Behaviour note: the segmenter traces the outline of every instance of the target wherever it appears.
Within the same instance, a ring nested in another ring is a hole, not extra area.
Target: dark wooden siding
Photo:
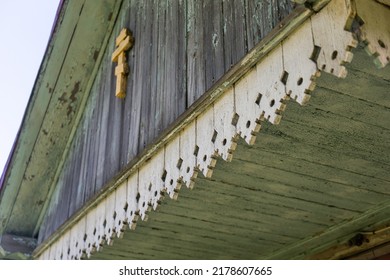
[[[146,1],[130,0],[124,2],[108,47],[97,75],[82,119],[60,176],[46,217],[41,229],[39,237],[40,242],[47,237],[98,191],[118,172],[137,155],[220,78],[292,10],[291,0],[184,0]],[[130,71],[127,87],[127,97],[123,100],[115,98],[115,86],[114,65],[111,61],[115,38],[123,27],[127,27],[133,32],[135,43],[128,56]]]

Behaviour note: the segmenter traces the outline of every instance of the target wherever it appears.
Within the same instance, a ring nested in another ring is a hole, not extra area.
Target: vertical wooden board
[[[87,148],[85,149],[87,164],[86,163],[85,177],[86,177],[84,182],[85,186],[85,190],[83,200],[84,203],[89,200],[92,196],[94,192],[95,186],[96,161],[94,160],[97,156],[96,147],[96,139],[97,123],[96,116],[97,118],[96,110],[94,110],[91,120],[91,124],[88,128],[89,132],[86,141]]]
[[[213,107],[210,107],[202,114],[197,117],[196,143],[198,147],[197,156],[196,154],[197,162],[197,166],[202,173],[203,173],[205,177],[211,177],[213,169],[216,163],[216,159],[217,153],[215,152],[214,137],[216,132],[214,129],[214,112]]]
[[[159,0],[152,0],[150,20],[151,24],[151,32],[150,55],[150,101],[149,99],[150,113],[148,127],[148,136],[149,142],[156,138],[158,134],[156,124],[156,120],[162,112],[160,110],[158,115],[157,113],[157,108],[160,108],[161,104],[157,106],[157,102],[159,102],[161,97],[157,96],[159,86],[158,82],[159,68],[158,70],[159,51],[159,47],[158,43],[159,37]]]
[[[277,0],[277,2],[275,6],[277,7],[277,16],[274,17],[278,20],[277,21],[274,25],[273,28],[283,19],[289,15],[293,9],[295,4],[290,0]]]
[[[132,128],[131,126],[132,106],[134,92],[135,74],[135,67],[134,63],[135,51],[135,47],[133,46],[128,52],[127,56],[128,60],[129,72],[127,80],[126,96],[123,103],[123,114],[122,129],[121,138],[122,138],[120,159],[121,167],[124,167],[132,158],[129,151],[130,143],[134,141],[134,139],[130,137],[132,133],[129,133]],[[120,24],[117,24],[115,29],[116,33],[111,36],[110,41],[114,42],[116,34],[119,34],[120,28],[127,27],[134,35],[136,31],[136,14],[137,8],[133,6],[134,1],[126,1],[122,3],[122,8],[120,16]],[[140,42],[134,41],[134,45],[139,43]]]
[[[349,1],[332,1],[324,7],[321,12],[316,14],[311,17],[312,29],[315,45],[321,48],[317,60],[317,67],[321,70],[332,74],[338,77],[346,77],[347,71],[344,64],[351,61],[353,56],[349,49],[357,46],[357,42],[354,38],[352,33],[344,30],[351,11],[351,7]]]
[[[151,196],[152,182],[151,184],[153,174],[152,169],[153,164],[153,160],[151,157],[141,168],[140,166],[139,175],[139,185],[138,183],[139,195],[138,207],[140,214],[140,216],[142,220],[147,220],[148,214],[150,210]]]
[[[310,59],[314,49],[311,27],[310,21],[306,21],[294,33],[282,42],[284,71],[288,72],[288,77],[286,83],[286,91],[292,99],[296,100],[300,104],[306,104],[310,97],[310,92],[314,90],[315,86],[314,80],[320,74],[314,61]]]
[[[180,177],[182,167],[182,160],[180,157],[180,138],[181,137],[177,136],[168,143],[165,147],[165,158],[164,158],[166,174],[164,182],[165,182],[165,186],[167,193],[172,199],[177,199],[178,193],[179,189],[180,191],[182,181]]]
[[[107,196],[105,200],[105,212],[103,224],[105,240],[108,245],[112,245],[114,236],[116,233],[116,226],[115,228],[116,222],[116,215],[117,217],[116,210],[116,196],[115,191],[114,191],[107,195]]]
[[[83,189],[84,186],[80,186],[80,178],[81,174],[83,149],[82,145],[82,141],[83,133],[78,134],[75,139],[75,144],[73,148],[74,157],[73,158],[72,164],[74,167],[70,177],[72,178],[69,183],[66,187],[71,189],[70,198],[69,208],[68,213],[68,218],[78,209],[82,206],[83,194],[84,190]]]
[[[284,104],[287,97],[284,84],[282,82],[283,72],[282,49],[279,44],[274,50],[258,63],[256,67],[258,89],[261,96],[258,102],[259,109],[265,119],[274,124],[279,124],[281,117],[280,113],[284,110],[285,105]]]
[[[258,78],[256,68],[254,67],[241,79],[235,84],[234,89],[236,117],[239,117],[236,125],[237,131],[245,141],[249,144],[253,145],[256,139],[256,135],[260,129],[260,122],[262,117],[262,113],[257,102],[259,102],[260,95],[258,86],[259,86]]]
[[[84,238],[86,230],[86,218],[85,216],[79,220],[76,224],[74,224],[70,230],[70,247],[71,251],[70,255],[71,259],[75,259],[76,260],[81,259],[84,253],[85,246],[84,242]]]
[[[115,161],[120,162],[117,158],[119,153],[117,150],[117,141],[120,140],[115,133],[121,122],[120,117],[121,116],[120,112],[115,111],[115,104],[117,101],[114,93],[115,81],[111,79],[112,75],[111,69],[113,68],[110,60],[109,60],[107,56],[103,62],[103,81],[101,94],[104,94],[104,100],[102,120],[101,124],[103,129],[100,131],[106,134],[102,141],[101,145],[99,148],[99,152],[101,156],[98,162],[98,177],[101,172],[102,174],[100,180],[96,185],[98,191],[109,179],[113,175],[115,171],[117,163]]]
[[[131,101],[128,108],[130,111],[130,120],[129,129],[127,132],[129,135],[128,140],[127,156],[129,162],[132,159],[138,154],[139,150],[139,135],[140,125],[141,111],[142,89],[142,82],[144,77],[142,77],[142,67],[143,62],[142,59],[143,47],[141,39],[141,25],[142,23],[141,12],[138,7],[142,1],[131,0],[131,14],[136,20],[133,32],[134,40],[134,45],[131,51],[134,55],[132,58],[134,61],[134,80],[133,87],[131,90]]]
[[[180,157],[183,161],[182,163],[182,167],[180,171],[180,177],[182,177],[182,181],[188,186],[186,187],[193,188],[196,177],[198,172],[196,166],[196,157],[194,153],[196,146],[196,125],[195,121],[193,121],[185,127],[180,133],[180,140],[181,146],[180,153]]]
[[[258,17],[260,24],[259,28],[261,33],[264,38],[272,28],[272,15],[271,11],[272,9],[271,5],[271,0],[269,1],[262,1],[260,0],[259,7],[259,15]]]
[[[171,99],[171,93],[175,91],[176,73],[175,67],[177,63],[177,40],[173,39],[177,37],[178,28],[174,21],[173,16],[175,16],[175,6],[177,5],[176,1],[166,0],[163,7],[165,15],[165,28],[166,30],[164,36],[166,37],[165,46],[165,62],[163,70],[165,79],[162,103],[163,103],[162,126],[164,128],[168,126],[172,117],[175,113],[174,111],[176,100],[176,98]]]
[[[74,154],[70,156],[71,160],[68,163],[65,170],[64,183],[61,189],[60,190],[59,203],[57,209],[55,210],[58,214],[59,215],[55,214],[55,222],[53,227],[53,231],[57,228],[64,222],[65,222],[68,217],[70,201],[71,199],[72,181],[68,179],[72,179],[72,175],[75,166],[72,163],[74,158]]]
[[[94,211],[96,212],[95,219],[95,227],[96,231],[94,235],[94,243],[97,251],[99,251],[105,245],[106,241],[105,230],[104,226],[106,222],[106,202],[107,198],[99,202]]]
[[[265,23],[262,17],[262,12],[261,8],[264,7],[264,3],[268,2],[261,0],[246,0],[246,18],[247,40],[248,50],[252,49],[260,40],[264,36],[262,27]]]
[[[223,41],[222,18],[222,3],[220,0],[210,1],[205,0],[203,4],[203,11],[204,33],[204,45],[205,67],[205,80],[206,84],[205,89],[209,89],[214,83],[224,72]]]
[[[87,106],[86,110],[90,111],[91,116],[89,122],[88,129],[89,131],[86,144],[88,147],[86,151],[87,153],[87,160],[85,186],[84,203],[90,199],[93,195],[95,191],[97,165],[98,149],[99,138],[98,137],[98,130],[100,118],[99,109],[102,104],[100,101],[102,98],[101,94],[99,94],[98,85],[99,78],[101,74],[99,70],[90,94],[90,100]]]
[[[139,218],[139,210],[138,206],[139,196],[138,184],[139,176],[139,171],[137,170],[136,172],[131,175],[128,179],[127,190],[127,200],[128,206],[127,217],[129,228],[134,230],[136,226],[138,218]]]
[[[63,244],[64,236],[60,236],[62,237],[59,237],[53,246],[52,252],[51,255],[51,259],[54,260],[60,260],[62,259],[61,255],[63,254]]]
[[[40,243],[44,241],[55,229],[55,228],[58,218],[55,216],[60,214],[59,213],[58,209],[60,206],[62,202],[60,199],[60,195],[62,192],[62,187],[64,180],[64,171],[59,177],[56,187],[56,188],[51,197],[49,205],[46,211],[45,217],[42,223],[39,233],[38,243]]]
[[[64,260],[68,260],[70,255],[70,232],[67,231],[61,236],[60,241],[60,246],[58,246],[56,257],[57,260],[63,259]]]
[[[94,194],[102,186],[104,178],[104,165],[106,152],[107,130],[108,122],[109,94],[109,90],[104,83],[98,81],[97,91],[98,97],[98,106],[97,108],[98,112],[96,141],[97,141],[95,150],[96,154],[96,159],[95,157],[96,164],[95,181],[95,185]],[[106,70],[103,63],[100,74],[100,79],[103,79],[103,74]],[[106,88],[108,91],[107,93]]]
[[[223,0],[222,2],[223,18],[223,39],[224,55],[224,59],[225,71],[228,71],[234,64],[233,58],[234,50],[233,43],[235,39],[235,35],[232,31],[234,24],[233,18],[234,10],[233,2],[230,0]]]
[[[233,44],[233,64],[237,63],[247,52],[248,48],[246,38],[245,7],[245,0],[231,0],[233,7],[233,26],[231,27],[234,34],[234,39],[231,43]]]
[[[162,115],[163,119],[162,124],[164,129],[165,128],[174,121],[185,108],[185,99],[179,89],[181,88],[179,76],[182,74],[179,71],[179,63],[184,63],[182,48],[184,48],[184,40],[179,41],[178,38],[185,36],[183,26],[179,26],[180,1],[182,4],[182,1],[172,0],[168,0],[166,4],[166,20],[165,24],[166,28],[165,36],[166,36],[165,60],[164,71],[166,80],[164,84],[165,86],[163,94],[164,95],[163,104],[164,112]]]
[[[96,251],[95,239],[96,231],[97,230],[95,225],[96,213],[96,207],[94,208],[89,210],[89,211],[86,215],[85,219],[86,223],[85,228],[85,238],[83,238],[84,242],[84,246],[83,247],[87,249],[85,253],[88,258]]]
[[[172,122],[180,115],[186,110],[187,106],[187,17],[186,13],[187,11],[187,0],[179,0],[178,3],[178,40],[178,52],[176,84],[176,96],[177,100],[176,107],[176,115]]]
[[[119,185],[115,191],[116,200],[116,214],[115,225],[117,237],[122,237],[125,229],[125,225],[127,224],[127,213],[128,209],[127,196],[127,188],[128,180],[126,180],[120,185]]]
[[[83,132],[84,130],[81,146],[82,144],[81,164],[80,171],[80,175],[77,198],[77,209],[79,209],[82,205],[83,207],[85,196],[86,190],[88,187],[86,184],[87,176],[87,172],[89,164],[88,159],[89,152],[89,148],[88,144],[90,135],[90,130],[89,128],[91,120],[91,113],[92,112],[88,111],[86,117],[82,120],[80,124],[83,128]]]
[[[152,164],[150,172],[151,174],[151,184],[152,184],[150,192],[151,199],[151,203],[154,210],[156,210],[160,202],[164,197],[164,183],[162,179],[162,175],[163,175],[165,169],[164,154],[164,150],[163,148],[158,151],[158,153],[153,156],[152,160]]]
[[[276,27],[278,23],[288,15],[293,9],[293,5],[290,0],[270,0],[266,1],[262,0],[245,0],[246,16],[245,18],[246,22],[247,41],[248,51],[250,50],[266,36],[272,29]]]
[[[215,147],[219,154],[223,159],[227,161],[231,161],[234,151],[237,145],[236,128],[232,123],[233,118],[235,113],[234,102],[235,104],[234,95],[234,88],[230,87],[214,104],[214,126],[217,133],[217,137],[215,140]]]
[[[165,95],[166,74],[164,70],[167,58],[166,57],[166,41],[167,39],[165,33],[167,32],[165,24],[166,20],[166,1],[157,1],[156,5],[157,7],[158,26],[156,28],[158,31],[157,38],[159,39],[154,43],[157,47],[157,51],[156,72],[156,84],[155,101],[154,124],[154,129],[157,136],[163,131],[163,114],[165,113],[164,102]]]
[[[142,78],[136,82],[140,83],[141,99],[141,105],[139,133],[138,152],[142,151],[146,146],[151,141],[149,131],[152,130],[153,123],[150,121],[153,117],[153,113],[151,110],[152,97],[151,84],[151,68],[152,60],[151,62],[152,36],[153,11],[152,9],[153,1],[139,1],[139,11],[138,16],[139,20],[137,28],[137,34],[136,41],[142,46],[139,50],[138,56],[142,63],[138,66]]]
[[[204,37],[203,8],[203,0],[198,1],[189,1],[187,11],[187,19],[188,24],[187,31],[188,36],[187,43],[187,106],[189,106],[205,92],[205,64],[203,39]]]
[[[110,180],[110,178],[116,174],[120,169],[121,137],[122,132],[123,112],[124,108],[123,106],[124,100],[115,96],[116,78],[114,74],[115,65],[107,55],[102,63],[107,64],[106,73],[104,81],[106,85],[104,93],[109,103],[107,121],[107,138],[105,152],[105,167],[104,171],[103,184]],[[107,48],[108,54],[113,53],[114,49],[114,44],[110,43]]]

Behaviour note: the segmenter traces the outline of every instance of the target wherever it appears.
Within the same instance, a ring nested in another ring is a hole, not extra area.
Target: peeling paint
[[[73,101],[77,100],[76,94],[79,92],[80,86],[80,81],[76,82],[72,91],[71,90],[71,94],[70,98],[71,102],[75,102]]]
[[[62,105],[67,102],[67,99],[65,98],[67,94],[66,92],[62,92],[64,93],[57,99],[59,100],[61,105]]]

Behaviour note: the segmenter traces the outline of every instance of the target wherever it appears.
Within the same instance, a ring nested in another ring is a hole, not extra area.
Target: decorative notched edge
[[[211,177],[218,158],[231,162],[239,136],[249,144],[254,144],[257,134],[260,130],[262,122],[266,120],[274,124],[279,124],[288,99],[293,99],[302,105],[307,103],[315,86],[315,81],[323,70],[341,78],[347,74],[344,64],[352,60],[351,48],[357,46],[356,34],[345,30],[346,27],[352,28],[356,12],[365,7],[364,0],[357,0],[356,8],[353,1],[333,0],[317,14],[306,21],[290,36],[284,40],[216,100],[200,115],[186,125],[178,134],[126,180],[114,190],[94,208],[90,210],[37,258],[44,259],[80,259],[89,257],[107,244],[111,245],[117,237],[122,237],[126,228],[135,229],[140,218],[146,222],[150,210],[156,210],[164,197],[168,196],[172,199],[177,199],[180,189],[184,184],[191,189],[200,171],[205,177]],[[367,44],[371,39],[371,19],[358,13],[358,21],[366,23],[355,29],[367,35],[358,37]],[[390,38],[385,36],[383,43]]]

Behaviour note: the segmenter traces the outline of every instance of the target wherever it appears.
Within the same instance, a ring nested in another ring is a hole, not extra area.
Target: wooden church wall
[[[290,13],[293,7],[290,0],[153,0],[147,1],[130,0],[124,1],[109,43],[89,97],[82,120],[80,122],[66,161],[61,171],[53,197],[39,235],[39,243],[51,234],[86,202],[102,189],[113,177],[150,144],[192,104],[250,50],[285,17]],[[115,39],[123,27],[130,28],[134,37],[134,44],[128,55],[130,71],[127,81],[127,95],[125,99],[115,98],[115,88],[116,78],[114,74],[115,63],[110,60],[115,47]]]

